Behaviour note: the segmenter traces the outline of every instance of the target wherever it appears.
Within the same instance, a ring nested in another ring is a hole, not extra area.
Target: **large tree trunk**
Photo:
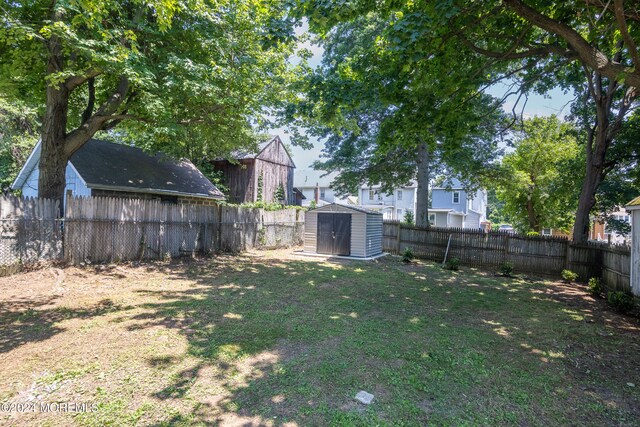
[[[56,86],[48,84],[46,94],[46,107],[41,134],[41,148],[39,168],[38,191],[39,196],[53,199],[62,202],[66,183],[65,174],[68,158],[65,152],[65,145],[67,121],[69,102],[69,92],[67,87],[61,83]],[[52,36],[49,42],[49,58],[47,70],[49,75],[59,72],[63,69],[63,58],[62,47],[57,36]]]
[[[526,207],[529,225],[529,231],[534,231],[540,233],[541,227],[538,221],[538,217],[535,211],[535,207],[531,195],[527,200]]]
[[[429,227],[429,218],[428,209],[429,197],[428,193],[429,187],[430,163],[430,158],[429,147],[425,141],[420,141],[418,148],[417,171],[417,184],[416,207],[416,213],[415,218],[417,227]]]

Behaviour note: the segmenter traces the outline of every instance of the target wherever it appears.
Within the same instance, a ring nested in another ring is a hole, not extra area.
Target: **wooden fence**
[[[98,197],[91,198],[71,197],[66,200],[65,218],[58,218],[59,206],[50,200],[30,198],[0,197],[0,275],[12,274],[23,265],[45,260],[64,260],[73,264],[88,262],[106,262],[148,259],[159,259],[219,251],[237,252],[253,248],[283,247],[301,244],[304,226],[302,213],[295,209],[272,211],[218,205],[210,206],[183,204],[168,204],[150,200]]]
[[[453,228],[422,228],[411,226],[395,221],[385,221],[383,229],[383,250],[393,253],[400,253],[406,248],[410,248],[416,257],[442,262],[447,252],[447,258],[458,258],[461,263],[472,267],[493,268],[498,269],[506,263],[512,263],[516,272],[530,273],[557,276],[565,269],[576,272],[584,282],[592,277],[601,277],[609,289],[622,290],[630,292],[630,249],[625,246],[611,246],[599,243],[590,243],[583,245],[573,245],[567,238],[539,236],[532,237],[501,232],[492,232],[486,233],[480,230],[473,230]]]

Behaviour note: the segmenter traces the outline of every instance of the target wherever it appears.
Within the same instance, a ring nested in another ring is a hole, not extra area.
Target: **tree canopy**
[[[118,137],[135,141],[140,145],[199,160],[211,156],[224,155],[237,146],[256,144],[256,131],[287,96],[288,75],[293,71],[288,59],[294,48],[293,21],[283,3],[248,0],[211,2],[203,0],[171,1],[53,1],[34,0],[2,5],[3,15],[0,21],[0,95],[10,101],[19,100],[31,106],[38,106],[43,119],[40,185],[41,194],[60,198],[64,180],[64,167],[69,157],[97,132],[116,129]]]

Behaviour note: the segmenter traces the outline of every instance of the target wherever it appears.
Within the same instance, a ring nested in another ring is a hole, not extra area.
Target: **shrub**
[[[534,231],[530,231],[526,233],[527,237],[536,237],[540,236],[540,233]]]
[[[500,267],[500,271],[502,275],[509,277],[513,274],[514,270],[514,267],[512,262],[506,262]]]
[[[608,293],[607,300],[610,305],[617,311],[621,313],[626,313],[634,308],[634,300],[632,296],[622,291],[614,291]]]
[[[561,272],[561,276],[566,282],[570,283],[575,282],[578,278],[578,274],[569,270],[566,269]]]
[[[402,258],[403,262],[407,263],[411,262],[411,261],[414,257],[413,253],[410,248],[406,247],[402,254]]]
[[[413,211],[409,210],[407,210],[404,216],[404,223],[408,224],[409,225],[414,225],[414,216]]]
[[[449,259],[446,263],[445,268],[449,270],[455,271],[459,271],[460,261],[459,259],[454,257],[454,258]]]
[[[588,292],[593,296],[598,296],[602,294],[603,290],[602,286],[601,279],[596,277],[593,277],[589,279],[588,284]]]

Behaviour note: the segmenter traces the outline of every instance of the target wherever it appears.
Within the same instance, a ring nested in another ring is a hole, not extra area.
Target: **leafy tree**
[[[496,135],[502,119],[501,111],[490,96],[478,94],[475,85],[459,88],[459,97],[451,98],[447,92],[459,75],[467,73],[471,64],[464,64],[454,50],[444,52],[437,58],[416,64],[394,50],[389,32],[389,27],[396,20],[395,16],[371,13],[337,25],[323,40],[324,55],[321,67],[309,77],[302,91],[306,96],[296,104],[295,115],[317,135],[325,140],[324,159],[315,163],[315,167],[322,170],[340,172],[332,186],[341,194],[353,193],[362,184],[382,184],[382,190],[387,192],[416,178],[418,187],[416,221],[417,225],[428,225],[428,184],[431,177],[448,169],[468,180],[488,171],[487,167],[498,154]],[[455,70],[451,70],[449,60],[462,62]]]
[[[71,155],[96,133],[118,128],[120,137],[137,141],[147,148],[164,148],[171,154],[183,155],[195,159],[226,153],[239,144],[255,144],[253,125],[262,125],[270,107],[277,108],[278,101],[287,96],[286,85],[291,69],[286,60],[293,50],[292,21],[287,15],[286,5],[279,2],[185,0],[178,3],[169,0],[124,2],[111,0],[72,2],[32,0],[18,3],[3,3],[0,24],[0,94],[12,102],[22,100],[32,106],[41,106],[42,122],[41,132],[42,154],[40,163],[39,190],[41,196],[62,199],[65,183],[65,167]]]
[[[285,192],[283,184],[279,184],[275,192],[273,197],[275,202],[280,204],[284,204],[285,200]]]
[[[304,2],[303,12],[310,18],[311,28],[324,33],[338,23],[374,12],[397,17],[389,26],[387,33],[395,51],[411,60],[410,67],[423,61],[430,61],[442,51],[457,49],[464,61],[449,62],[452,69],[472,63],[474,70],[466,75],[472,79],[482,76],[488,86],[503,78],[511,86],[504,98],[516,95],[516,106],[531,91],[543,93],[556,86],[577,92],[581,99],[574,106],[587,106],[579,121],[586,136],[582,186],[576,210],[573,240],[579,242],[587,240],[591,209],[595,206],[597,192],[607,173],[607,169],[615,166],[619,159],[607,155],[613,146],[621,143],[619,136],[628,127],[630,118],[639,101],[640,87],[640,15],[637,2],[620,0],[606,1],[599,0],[552,2],[545,0],[504,0],[500,2],[464,0],[388,2],[384,3],[354,0],[347,9],[340,4],[316,0]],[[461,74],[459,84],[453,84],[449,93],[458,95],[457,87],[468,84]],[[478,65],[477,58],[485,58]]]
[[[407,224],[412,225],[414,224],[414,216],[413,211],[409,210],[407,210],[404,215],[403,222]]]
[[[25,106],[18,105],[11,105],[0,99],[0,189],[4,190],[7,189],[16,177],[21,167],[26,161],[35,143],[39,126],[38,118],[35,111]]]
[[[580,159],[580,152],[574,128],[570,124],[561,122],[555,115],[548,117],[537,117],[525,121],[515,140],[515,151],[505,155],[502,161],[503,173],[497,183],[497,196],[504,204],[504,213],[513,220],[513,225],[522,232],[539,232],[546,227],[568,230],[572,227],[578,190],[575,183],[580,181],[580,170],[571,167]]]

